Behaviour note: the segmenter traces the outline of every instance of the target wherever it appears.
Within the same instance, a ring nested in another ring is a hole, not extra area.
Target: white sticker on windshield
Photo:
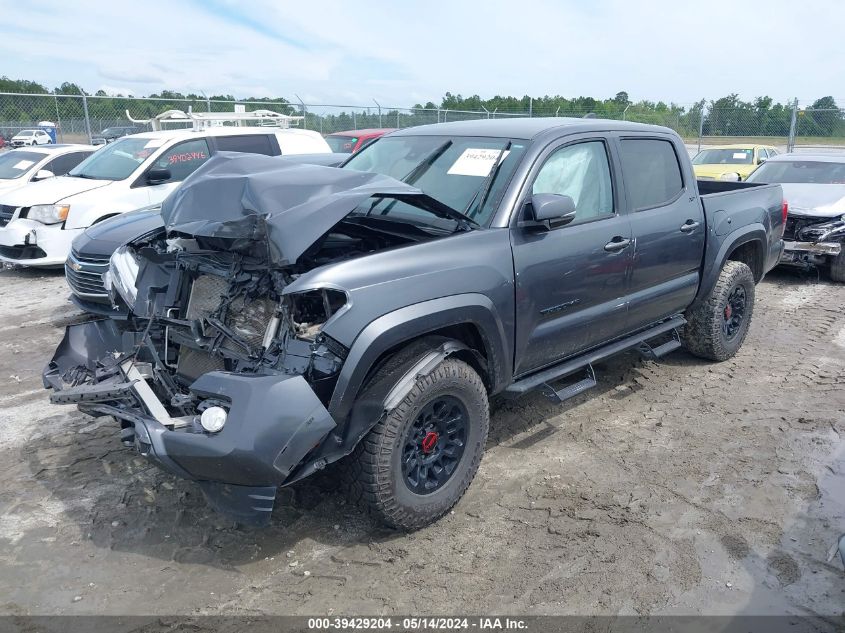
[[[744,159],[748,156],[748,152],[737,152],[733,153],[733,159]]]
[[[144,149],[153,148],[157,148],[164,144],[165,139],[155,138],[157,139],[152,139],[145,144]]]
[[[502,154],[502,161],[508,155],[509,150],[503,151],[496,149],[467,148],[449,169],[447,173],[451,175],[459,175],[468,176],[485,177],[489,175],[499,155]]]
[[[13,169],[19,170],[23,170],[27,169],[33,165],[35,161],[25,160],[21,160],[14,165],[13,164]]]

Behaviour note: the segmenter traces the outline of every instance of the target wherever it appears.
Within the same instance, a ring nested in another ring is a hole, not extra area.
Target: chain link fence
[[[370,106],[295,103],[284,101],[234,101],[196,97],[180,99],[118,97],[57,94],[0,93],[0,134],[9,139],[21,130],[33,128],[45,120],[56,124],[58,143],[85,143],[108,127],[135,125],[143,130],[150,127],[132,121],[152,118],[167,110],[202,112],[234,112],[236,104],[247,112],[262,109],[305,117],[298,125],[324,134],[369,128],[403,128],[426,124],[484,118],[503,119],[518,117],[564,116],[571,117],[597,116],[667,126],[678,132],[692,149],[713,145],[746,142],[774,145],[782,150],[801,149],[845,149],[845,109],[800,107],[797,101],[787,104],[751,104],[728,98],[682,105],[644,102],[611,108],[596,101],[598,113],[587,107],[550,107],[549,101],[529,102],[529,109],[493,110],[470,110],[386,107],[375,102]]]

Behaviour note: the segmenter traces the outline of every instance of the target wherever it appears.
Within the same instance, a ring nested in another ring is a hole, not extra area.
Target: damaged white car
[[[832,280],[845,283],[845,154],[786,154],[774,157],[761,166],[748,178],[748,182],[781,184],[789,207],[784,236],[785,249],[780,263],[809,269],[814,267],[829,269]]]

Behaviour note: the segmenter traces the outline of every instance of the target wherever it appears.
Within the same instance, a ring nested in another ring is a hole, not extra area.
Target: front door
[[[519,207],[520,218],[524,220],[532,194],[557,194],[571,196],[576,204],[576,217],[570,224],[549,230],[514,224],[511,229],[516,282],[516,309],[515,374],[522,375],[597,345],[622,333],[625,329],[627,306],[627,278],[633,249],[630,223],[626,215],[621,214],[615,165],[606,140],[585,138],[550,147],[542,156],[529,181],[531,185]]]

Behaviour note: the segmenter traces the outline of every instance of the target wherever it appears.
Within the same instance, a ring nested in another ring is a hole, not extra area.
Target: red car
[[[373,140],[391,132],[397,128],[372,128],[368,129],[352,130],[333,133],[326,136],[325,138],[334,153],[354,153]]]

